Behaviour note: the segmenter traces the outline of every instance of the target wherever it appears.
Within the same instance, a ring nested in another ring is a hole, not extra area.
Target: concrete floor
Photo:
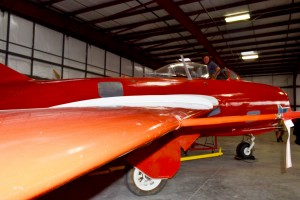
[[[103,168],[99,169],[39,198],[41,200],[74,199],[109,200],[139,200],[143,199],[152,200],[198,200],[202,199],[207,200],[229,200],[236,199],[251,200],[255,199],[266,200],[280,199],[291,200],[300,199],[300,146],[294,143],[294,136],[291,136],[291,146],[293,167],[289,169],[285,170],[285,151],[286,143],[277,143],[273,132],[271,133],[257,136],[255,141],[256,143],[254,154],[257,160],[235,160],[234,158],[236,145],[241,141],[241,137],[222,137],[218,138],[219,146],[222,147],[224,155],[220,157],[210,158],[183,162],[179,171],[173,179],[169,180],[164,189],[158,195],[143,197],[139,197],[132,194],[127,188],[124,182],[124,175],[127,170],[122,170],[107,174],[101,175],[99,172],[103,171]],[[286,134],[283,139],[286,141]]]

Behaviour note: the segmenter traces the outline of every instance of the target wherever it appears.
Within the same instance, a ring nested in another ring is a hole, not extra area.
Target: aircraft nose
[[[290,99],[287,93],[288,92],[286,92],[282,89],[278,87],[278,93],[277,91],[280,100],[280,104],[278,104],[284,108],[290,108]]]

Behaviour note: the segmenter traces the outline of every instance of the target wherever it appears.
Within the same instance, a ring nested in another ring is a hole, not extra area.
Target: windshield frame
[[[207,65],[202,64],[193,62],[184,62],[186,63],[180,62],[176,62],[178,63],[172,63],[164,66],[156,70],[152,73],[145,74],[148,75],[156,77],[183,77],[188,78],[187,72],[185,66],[185,64],[188,69],[188,73],[191,75],[192,79],[201,78],[205,79],[209,79],[209,76],[208,69]]]

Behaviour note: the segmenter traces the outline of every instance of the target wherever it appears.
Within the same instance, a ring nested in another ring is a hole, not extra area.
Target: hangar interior
[[[293,110],[300,110],[300,79],[299,75],[300,63],[300,50],[299,46],[300,32],[300,0],[294,0],[225,0],[218,1],[210,0],[124,0],[117,1],[105,0],[0,0],[0,62],[22,73],[32,77],[44,79],[58,79],[101,77],[140,77],[164,65],[178,61],[180,54],[194,62],[202,62],[202,56],[208,54],[216,55],[224,65],[239,74],[242,80],[268,84],[280,87],[288,94]],[[295,161],[297,168],[283,178],[285,182],[277,185],[281,192],[289,186],[293,188],[300,184],[291,175],[299,176],[299,162]],[[276,198],[281,195],[276,193],[274,188],[268,190],[268,185],[258,181],[250,184],[259,184],[269,192],[267,196],[257,196],[253,198],[262,199]],[[240,12],[251,15],[249,19],[236,22],[226,22],[224,17],[235,16]],[[243,60],[241,53],[252,51],[258,53],[258,59]],[[270,146],[265,145],[266,150],[258,150],[269,163],[273,161],[266,156],[273,153]],[[180,199],[165,192],[166,196],[150,197],[146,199]],[[300,195],[295,188],[293,195],[282,195],[286,199],[294,199]],[[116,189],[109,192],[105,191],[103,196],[94,198],[109,199]],[[237,166],[258,173],[247,164],[235,164]],[[212,199],[233,199],[231,194],[224,193],[224,198],[218,197]],[[279,181],[283,173],[279,172],[278,176],[273,175],[274,181]],[[188,199],[213,198],[210,196],[196,197],[192,195]],[[113,198],[137,199],[137,197],[118,196]],[[216,177],[206,173],[205,177],[214,177],[210,181],[215,181]],[[175,190],[176,185],[170,185],[169,191]],[[179,174],[180,180],[185,180],[184,174]],[[221,176],[220,169],[216,169],[215,173]],[[262,164],[260,167],[267,171],[267,167]],[[229,163],[225,170],[229,171],[231,167]],[[260,140],[267,143],[268,137]],[[273,162],[282,163],[279,158]],[[293,146],[298,156],[300,152]],[[212,168],[214,163],[206,163]],[[255,190],[263,189],[256,185]],[[225,156],[224,162],[231,158]],[[122,187],[119,183],[115,183],[117,187]],[[43,198],[52,198],[51,194]],[[226,144],[232,142],[225,139]],[[237,194],[236,199],[242,199]],[[204,186],[197,191],[204,190]],[[250,195],[244,191],[245,196]],[[71,186],[77,188],[76,184]],[[237,187],[241,190],[247,189]],[[277,169],[272,168],[276,173]],[[273,191],[276,195],[272,196]]]
[[[202,55],[209,53],[206,46],[212,46],[227,66],[246,80],[280,86],[288,93],[293,108],[298,109],[300,103],[296,96],[300,92],[298,87],[300,80],[298,75],[299,61],[299,2],[295,0],[269,1],[262,0],[248,1],[214,1],[208,0],[166,1],[170,8],[163,8],[161,3],[149,0],[145,1],[101,1],[38,0],[34,1],[20,0],[16,1],[1,1],[0,6],[1,10],[0,55],[1,62],[27,75],[51,79],[58,74],[60,78],[78,78],[98,76],[139,76],[172,62],[176,62],[181,55],[190,59],[194,62],[201,62]],[[231,23],[224,22],[225,17],[238,12],[250,13],[250,19]],[[197,33],[193,33],[187,22],[181,22],[176,18],[182,18],[181,14],[188,17],[199,28]],[[256,51],[260,58],[252,60],[242,60],[241,52]],[[207,42],[202,43],[197,40],[198,35],[206,37]],[[180,7],[180,12],[172,12]],[[54,76],[53,69],[57,72]]]

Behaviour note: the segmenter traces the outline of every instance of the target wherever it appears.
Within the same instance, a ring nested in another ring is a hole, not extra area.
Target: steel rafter
[[[219,66],[223,68],[227,66],[215,50],[202,32],[198,28],[190,18],[186,16],[184,12],[176,5],[174,4],[172,0],[156,0],[156,2],[172,16],[183,26],[197,39],[199,43],[203,45],[207,50],[215,59]]]
[[[115,38],[110,35],[104,33],[91,27],[88,27],[78,21],[65,17],[64,15],[41,6],[33,2],[25,0],[0,0],[0,8],[21,16],[28,19],[46,26],[55,30],[57,30],[74,37],[88,42],[107,50],[134,61],[150,67],[156,67],[156,63],[154,58],[152,58],[150,54],[143,53],[141,49],[135,48]]]

